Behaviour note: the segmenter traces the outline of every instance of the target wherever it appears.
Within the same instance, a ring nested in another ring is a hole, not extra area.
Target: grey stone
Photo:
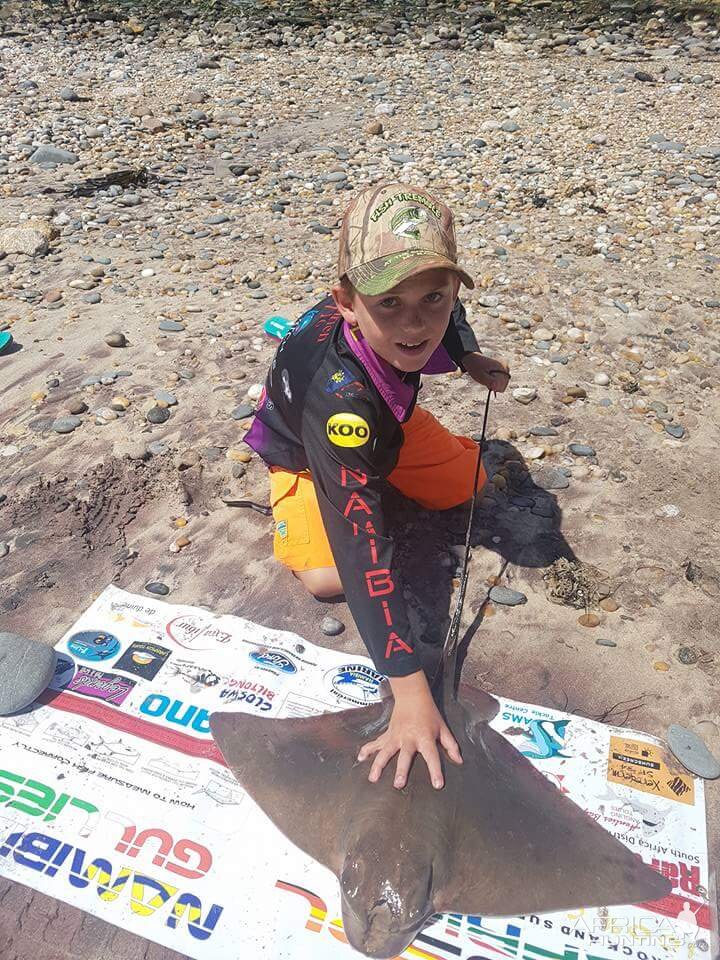
[[[505,120],[501,125],[501,129],[505,132],[511,132],[509,133],[517,132],[520,128],[518,124],[514,121],[510,120]]]
[[[156,424],[161,424],[166,422],[170,417],[170,412],[167,408],[155,406],[146,413],[146,419],[149,423]]]
[[[176,396],[172,393],[166,390],[158,389],[154,393],[154,399],[159,402],[165,403],[169,406],[175,406],[178,402]]]
[[[239,404],[231,413],[231,417],[236,420],[242,420],[254,415],[255,411],[253,407],[247,404]]]
[[[569,485],[569,478],[558,468],[549,466],[545,466],[540,468],[533,478],[536,485],[545,490],[566,489]]]
[[[522,593],[506,587],[500,586],[495,586],[490,591],[490,599],[494,602],[499,604],[512,606],[527,603],[527,597]]]
[[[609,647],[616,647],[617,643],[611,639],[603,638],[597,638],[595,642],[598,645]]]
[[[164,319],[159,322],[159,330],[167,332],[180,332],[185,330],[184,324],[177,321]]]
[[[67,102],[76,102],[80,100],[80,98],[76,92],[72,88],[68,87],[64,87],[60,89],[59,94],[60,99]]]
[[[668,745],[676,758],[692,773],[705,779],[716,779],[720,777],[720,763],[711,753],[703,741],[694,733],[678,724],[673,724],[668,728],[667,737]]]
[[[685,430],[683,426],[679,424],[667,423],[664,427],[666,433],[675,438],[678,439],[682,438],[685,434]]]
[[[168,445],[163,441],[151,441],[147,446],[147,452],[153,456],[161,456],[166,454],[170,451]]]
[[[569,451],[575,456],[586,457],[592,457],[596,456],[596,451],[592,446],[579,443],[571,443],[568,447]]]
[[[528,430],[528,434],[532,436],[558,436],[558,430],[553,427],[541,426],[533,426]]]
[[[115,348],[119,348],[127,346],[127,340],[125,336],[122,332],[112,332],[105,337],[105,342],[107,345]]]
[[[655,149],[661,152],[682,152],[685,148],[685,144],[680,142],[667,140],[663,140],[655,143]]]
[[[323,633],[328,636],[337,636],[345,630],[345,625],[339,620],[331,616],[327,616],[321,621],[320,628]]]
[[[57,433],[64,434],[72,432],[81,425],[82,421],[78,416],[68,416],[66,417],[61,417],[55,420],[52,425],[52,429]]]
[[[101,296],[98,292],[94,291],[82,295],[81,298],[82,301],[89,304],[95,304],[99,303],[103,300]]]
[[[4,716],[23,710],[32,703],[47,687],[54,674],[56,659],[55,651],[51,646],[12,633],[0,632],[0,715]]]
[[[77,155],[69,151],[48,145],[40,145],[28,159],[33,163],[39,163],[72,164],[77,163],[79,159]]]
[[[150,593],[159,596],[167,596],[170,592],[170,588],[165,583],[157,581],[146,583],[145,590]]]
[[[217,225],[229,222],[231,218],[225,214],[219,213],[218,214],[214,214],[207,217],[204,222],[209,225]]]
[[[10,548],[8,544],[4,541],[0,541],[0,559],[5,557],[10,553]]]

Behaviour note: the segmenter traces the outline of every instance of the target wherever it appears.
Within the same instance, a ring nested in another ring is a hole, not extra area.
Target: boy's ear
[[[339,312],[348,323],[352,326],[356,326],[357,324],[354,311],[352,297],[342,284],[338,283],[331,288],[331,293]]]

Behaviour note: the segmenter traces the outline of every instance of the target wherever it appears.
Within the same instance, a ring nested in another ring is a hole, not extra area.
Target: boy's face
[[[460,279],[453,271],[443,268],[433,268],[413,276],[383,294],[372,296],[355,293],[352,301],[340,284],[333,287],[332,294],[343,317],[351,326],[358,327],[364,338],[375,352],[399,370],[406,372],[421,370],[439,344],[446,331],[459,288]]]

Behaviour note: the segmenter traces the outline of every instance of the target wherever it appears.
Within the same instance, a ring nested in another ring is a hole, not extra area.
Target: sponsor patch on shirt
[[[367,443],[370,437],[370,428],[366,421],[358,415],[348,411],[336,414],[330,417],[326,424],[326,430],[327,436],[334,445],[345,447],[358,447]]]
[[[286,540],[288,536],[288,524],[287,520],[283,520],[276,523],[276,530],[278,535],[281,539]]]

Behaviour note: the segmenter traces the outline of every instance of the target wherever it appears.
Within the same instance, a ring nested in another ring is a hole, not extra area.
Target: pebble
[[[527,431],[529,435],[541,437],[554,436],[558,436],[558,431],[555,427],[539,426],[533,426]]]
[[[512,392],[513,399],[522,404],[526,405],[533,401],[537,396],[537,391],[535,388],[525,387],[517,387]]]
[[[548,490],[564,489],[569,487],[569,477],[558,468],[549,466],[544,466],[532,476],[536,485],[544,490]]]
[[[704,779],[714,780],[720,777],[720,762],[713,755],[699,736],[679,724],[671,724],[667,732],[667,739],[670,749],[676,758],[693,774]]]
[[[63,434],[71,433],[81,425],[82,421],[79,416],[72,416],[61,417],[55,420],[52,424],[52,428],[56,433]]]
[[[345,626],[343,622],[331,616],[327,616],[321,621],[320,628],[322,633],[328,636],[335,636],[340,634],[345,630]]]
[[[169,446],[164,441],[156,440],[158,441],[153,441],[147,444],[147,452],[152,456],[163,456],[169,453]]]
[[[121,332],[112,332],[105,337],[105,342],[108,346],[117,348],[127,347],[127,340],[125,334]]]
[[[596,456],[596,452],[593,447],[585,444],[577,443],[570,443],[568,447],[569,452],[575,456],[584,457],[592,457]]]
[[[617,643],[613,640],[605,638],[598,638],[594,641],[597,645],[609,647],[617,647]]]
[[[603,373],[599,373],[594,376],[594,383],[601,386],[608,386],[610,383],[610,378],[607,374]]]
[[[664,426],[665,432],[671,436],[676,439],[681,439],[685,434],[685,430],[683,426],[679,424],[670,423],[666,423]]]
[[[166,422],[170,417],[170,411],[166,407],[154,406],[147,411],[146,415],[146,419],[149,423],[156,424],[161,424]]]
[[[0,560],[8,555],[10,551],[10,547],[8,543],[4,541],[0,541]]]
[[[243,420],[254,415],[255,411],[254,407],[247,404],[240,404],[232,410],[231,417],[235,420]]]
[[[581,615],[578,619],[578,623],[582,626],[590,628],[593,628],[597,626],[601,623],[601,618],[597,614],[589,613]]]
[[[604,597],[599,602],[599,607],[606,612],[614,612],[619,609],[619,605],[615,599],[611,597]]]
[[[520,592],[507,587],[499,586],[494,586],[490,591],[489,596],[492,601],[498,604],[512,606],[526,603],[527,599],[526,595]]]
[[[185,330],[185,325],[182,323],[177,321],[166,319],[164,319],[159,322],[159,329],[164,332],[180,332]]]
[[[167,406],[175,406],[178,402],[176,396],[171,392],[161,389],[154,390],[153,396],[156,401]]]
[[[150,593],[159,596],[167,596],[170,592],[170,588],[165,583],[158,581],[147,582],[145,586],[145,590]]]

